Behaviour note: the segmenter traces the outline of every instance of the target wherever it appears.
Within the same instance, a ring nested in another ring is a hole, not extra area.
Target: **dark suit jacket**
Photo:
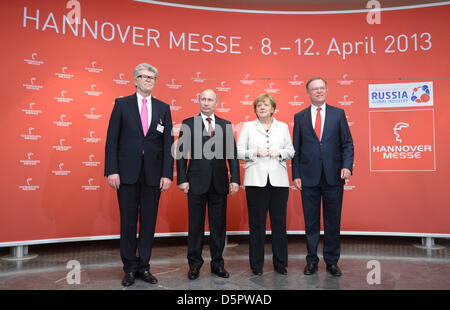
[[[169,105],[153,97],[151,110],[152,116],[148,134],[144,137],[137,101],[136,93],[127,97],[117,98],[110,118],[105,149],[105,176],[118,173],[122,184],[132,184],[136,183],[139,177],[141,169],[143,156],[146,184],[150,186],[159,186],[161,177],[173,178],[173,158],[171,154],[171,148],[173,143],[171,114]],[[157,131],[158,125],[164,126],[163,132]]]
[[[326,109],[325,121],[322,136],[322,141],[319,141],[312,126],[311,111],[311,106],[294,115],[294,122],[293,141],[295,153],[292,163],[292,179],[301,178],[303,186],[315,186],[319,184],[323,165],[325,176],[328,184],[332,186],[345,183],[340,177],[340,172],[342,168],[346,168],[352,171],[354,156],[354,149],[352,137],[350,132],[344,110],[331,106],[327,104]]]
[[[211,139],[207,133],[200,114],[199,115],[186,119],[182,123],[179,136],[177,150],[177,185],[189,181],[189,193],[194,194],[202,194],[207,193],[212,183],[218,194],[228,194],[229,190],[229,182],[240,184],[240,173],[236,147],[232,126],[230,122],[219,117],[215,116],[215,134]],[[227,160],[231,177],[229,181],[228,177]],[[213,150],[209,154],[202,151],[204,150]]]

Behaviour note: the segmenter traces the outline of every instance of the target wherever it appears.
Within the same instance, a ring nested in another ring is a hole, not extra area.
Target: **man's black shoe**
[[[136,276],[134,272],[126,272],[121,282],[123,286],[127,287],[133,285],[135,281]]]
[[[342,274],[342,273],[339,267],[335,264],[334,264],[327,265],[327,269],[326,267],[327,272],[329,272],[332,276],[336,277],[340,277]]]
[[[284,267],[274,267],[274,270],[278,273],[283,275],[287,275],[287,273],[288,273],[286,268]]]
[[[317,272],[318,268],[318,265],[316,264],[307,264],[304,269],[304,274],[307,275],[312,275]]]
[[[227,272],[225,268],[221,268],[219,269],[215,269],[211,270],[212,273],[217,275],[219,277],[225,278],[229,278],[230,274]]]
[[[199,276],[199,270],[197,269],[190,268],[188,274],[188,279],[190,280],[194,280],[198,278]]]
[[[158,282],[156,278],[148,271],[150,270],[146,270],[142,272],[139,272],[137,275],[137,276],[144,281],[148,283],[155,284]]]

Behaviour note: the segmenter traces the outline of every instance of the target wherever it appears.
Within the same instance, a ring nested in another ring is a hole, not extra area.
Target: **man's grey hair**
[[[134,70],[134,79],[138,79],[137,78],[139,75],[139,71],[145,69],[154,73],[155,73],[155,79],[158,75],[158,71],[157,68],[147,63],[140,63],[139,66],[138,64]]]

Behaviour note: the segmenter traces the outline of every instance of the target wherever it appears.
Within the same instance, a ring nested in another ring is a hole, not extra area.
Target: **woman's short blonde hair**
[[[269,101],[275,112],[276,106],[276,102],[274,98],[268,94],[266,93],[262,93],[264,94],[260,94],[254,101],[253,104],[255,115],[256,113],[256,109],[257,105],[259,102],[263,102],[267,99],[269,99]],[[272,114],[273,116],[273,113]]]

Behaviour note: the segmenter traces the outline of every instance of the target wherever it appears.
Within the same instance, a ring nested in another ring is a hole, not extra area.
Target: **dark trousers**
[[[190,268],[196,269],[200,269],[204,261],[202,255],[206,210],[206,206],[208,206],[208,217],[210,233],[211,270],[217,270],[224,267],[223,250],[224,250],[226,234],[226,220],[227,198],[227,194],[218,194],[211,184],[208,192],[200,195],[192,194],[188,194],[188,215],[189,219],[188,238],[188,250],[187,257]]]
[[[307,254],[306,259],[308,264],[317,264],[319,260],[317,252],[320,234],[320,217],[321,203],[323,199],[324,244],[323,253],[324,260],[326,264],[337,264],[340,256],[340,228],[343,192],[343,185],[330,186],[326,181],[323,171],[319,185],[312,187],[302,186],[301,192],[305,225],[307,248]]]
[[[151,256],[152,246],[156,223],[158,207],[160,196],[160,188],[157,186],[147,186],[145,183],[145,176],[142,168],[141,174],[136,184],[121,184],[117,192],[119,203],[121,228],[120,233],[120,253],[123,264],[123,268],[125,272],[141,272],[150,269],[149,261]],[[138,218],[139,220],[139,237],[136,238]],[[136,251],[138,250],[138,257]]]
[[[288,263],[288,252],[286,228],[286,220],[287,204],[289,193],[289,187],[276,187],[272,186],[268,179],[266,187],[246,186],[246,194],[248,211],[250,235],[249,254],[250,265],[253,270],[262,270],[264,263],[264,246],[266,234],[266,222],[267,214],[269,211],[272,234],[272,241],[273,263],[275,267],[287,267]]]

